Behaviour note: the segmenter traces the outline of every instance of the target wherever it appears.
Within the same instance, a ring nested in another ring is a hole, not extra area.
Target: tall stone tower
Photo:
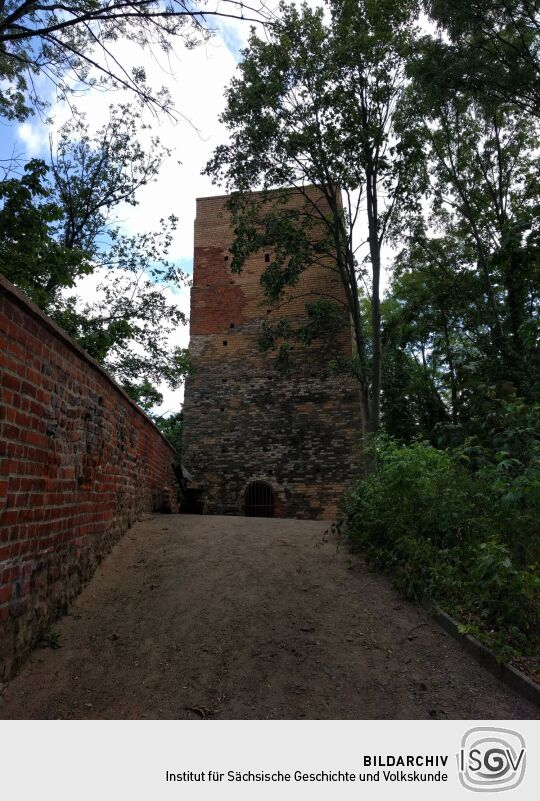
[[[306,318],[306,298],[329,297],[345,302],[345,292],[336,273],[320,267],[310,267],[277,308],[265,301],[259,278],[272,254],[263,252],[249,259],[240,274],[231,273],[229,249],[234,237],[226,207],[227,196],[197,199],[193,285],[191,292],[190,351],[195,370],[185,384],[183,461],[197,482],[203,484],[206,513],[326,519],[334,518],[341,493],[354,476],[358,457],[359,408],[358,391],[353,380],[332,374],[327,367],[332,354],[323,342],[312,343],[301,355],[301,366],[285,376],[276,370],[271,354],[261,352],[259,341],[261,326],[284,318],[290,321]],[[351,357],[352,339],[348,323],[331,345],[345,357]],[[292,190],[289,204],[298,203],[302,197]]]

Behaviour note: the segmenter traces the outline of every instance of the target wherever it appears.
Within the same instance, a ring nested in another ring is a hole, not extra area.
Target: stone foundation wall
[[[7,281],[0,276],[0,680],[9,676],[55,617],[64,611],[110,548],[143,513],[158,510],[177,511],[172,449],[147,416],[137,407],[107,373]]]

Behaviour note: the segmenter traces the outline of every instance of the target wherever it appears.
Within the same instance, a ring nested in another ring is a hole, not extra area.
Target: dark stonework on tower
[[[266,505],[261,513],[282,517],[331,519],[335,516],[340,495],[355,475],[359,454],[359,392],[353,380],[330,373],[328,364],[331,354],[326,343],[319,342],[306,347],[300,358],[300,368],[285,376],[275,370],[272,355],[259,350],[260,326],[282,319],[297,320],[305,317],[305,300],[326,296],[345,301],[345,293],[337,273],[315,265],[304,272],[297,284],[277,308],[265,302],[259,279],[265,267],[265,252],[250,258],[239,275],[229,270],[229,248],[234,238],[225,204],[226,196],[198,199],[195,226],[194,278],[191,293],[190,351],[195,370],[185,385],[183,460],[196,481],[204,485],[207,514],[259,514],[253,502]],[[331,343],[345,357],[350,357],[353,348],[349,325]],[[292,192],[290,204],[302,202],[300,194]]]

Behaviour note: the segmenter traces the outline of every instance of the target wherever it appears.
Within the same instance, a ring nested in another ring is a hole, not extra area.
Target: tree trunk
[[[380,244],[378,230],[378,213],[377,176],[375,171],[369,165],[366,170],[367,188],[366,194],[367,200],[368,230],[369,247],[372,269],[372,295],[371,304],[373,351],[371,401],[371,417],[370,426],[371,432],[377,431],[380,424],[380,402],[382,378],[382,347],[380,297],[380,281],[381,263]]]
[[[448,364],[450,376],[451,402],[451,416],[452,424],[456,425],[458,421],[458,394],[457,381],[452,351],[450,343],[447,319],[443,319],[443,327],[446,351],[446,357]]]

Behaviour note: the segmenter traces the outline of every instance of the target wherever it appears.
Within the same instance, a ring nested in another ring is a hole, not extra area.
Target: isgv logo
[[[509,790],[518,786],[523,781],[526,765],[526,745],[523,736],[514,730],[491,727],[476,727],[467,731],[462,738],[460,751],[457,756],[460,783],[468,790],[481,792],[486,791],[493,792]]]

